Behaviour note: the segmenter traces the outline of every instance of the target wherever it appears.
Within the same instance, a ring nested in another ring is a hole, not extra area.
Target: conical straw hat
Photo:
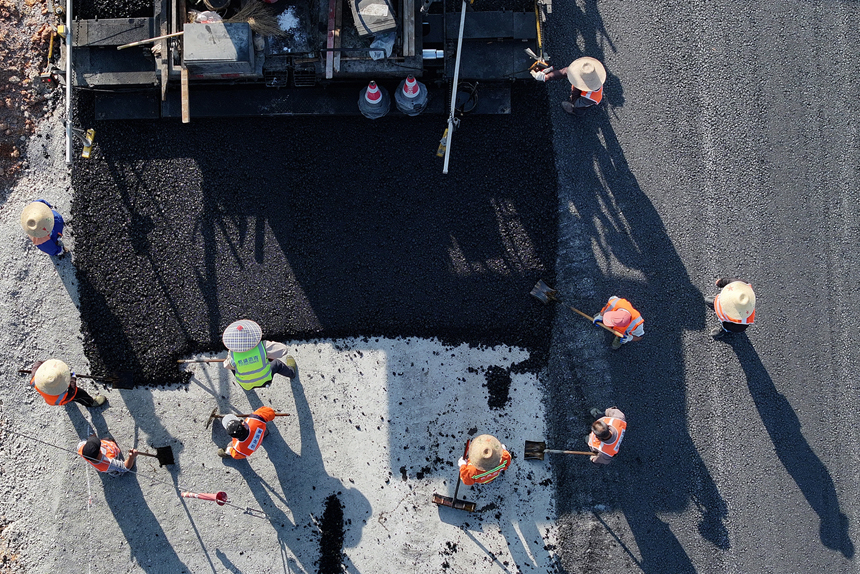
[[[222,336],[222,340],[226,348],[234,352],[245,352],[255,347],[261,341],[262,335],[261,327],[255,322],[250,320],[239,320],[229,325],[225,330]]]
[[[496,468],[501,463],[502,453],[502,446],[499,440],[492,436],[484,434],[479,436],[472,440],[470,445],[468,459],[470,464],[481,470],[486,471]]]
[[[37,370],[35,374],[35,387],[47,395],[60,395],[68,389],[71,378],[71,373],[67,364],[62,361],[54,359],[51,359],[44,362]]]
[[[739,320],[745,320],[755,311],[756,298],[752,288],[746,283],[739,281],[735,281],[725,286],[721,291],[719,297],[719,304],[726,316],[732,319]]]
[[[590,91],[595,91],[600,89],[606,79],[606,72],[604,67],[600,61],[594,58],[588,57],[583,57],[574,61],[567,67],[566,72],[570,83],[579,90]]]
[[[45,204],[41,202],[32,202],[25,207],[21,214],[20,221],[22,227],[27,234],[34,238],[42,238],[50,235],[54,225],[54,216],[52,210]]]

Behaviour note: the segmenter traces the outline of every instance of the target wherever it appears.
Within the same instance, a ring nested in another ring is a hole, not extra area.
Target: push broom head
[[[453,508],[457,510],[463,510],[470,513],[476,511],[476,503],[440,495],[434,493],[433,498],[433,503],[439,506],[444,506]]]

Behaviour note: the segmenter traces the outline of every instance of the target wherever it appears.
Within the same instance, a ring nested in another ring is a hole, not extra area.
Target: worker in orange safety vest
[[[55,359],[50,359],[46,361],[39,361],[33,364],[30,370],[32,374],[29,383],[42,397],[48,405],[62,406],[74,401],[88,408],[100,406],[106,402],[106,398],[100,394],[92,397],[76,385],[76,377],[65,362]]]
[[[458,460],[460,480],[467,485],[480,484],[486,484],[493,481],[505,470],[510,466],[511,456],[504,445],[495,437],[484,434],[477,437],[471,441],[468,454],[468,459],[461,458]]]
[[[612,296],[598,314],[593,317],[593,324],[601,322],[615,332],[616,336],[613,340],[611,346],[613,350],[618,350],[622,345],[632,341],[637,341],[642,339],[644,335],[644,321],[639,313],[628,300]]]
[[[559,70],[549,67],[542,70],[531,69],[531,75],[538,81],[544,82],[566,76],[572,85],[569,101],[563,101],[561,105],[565,112],[576,115],[580,117],[584,115],[585,110],[599,104],[603,97],[603,85],[607,76],[605,68],[599,60],[589,57],[582,57],[575,60],[568,66]]]
[[[99,471],[110,476],[118,476],[129,472],[134,465],[138,451],[130,448],[128,458],[123,462],[121,451],[114,439],[110,437],[101,440],[93,433],[85,441],[81,441],[77,447],[78,454]]]
[[[720,293],[714,296],[705,297],[706,304],[712,305],[721,324],[710,331],[710,336],[716,339],[727,333],[739,333],[744,331],[754,322],[755,314],[756,296],[750,284],[738,279],[717,278],[715,285],[721,289]]]
[[[222,424],[226,431],[233,439],[232,443],[226,449],[218,449],[217,454],[223,458],[245,459],[253,454],[262,443],[264,437],[268,435],[267,424],[275,419],[275,412],[272,408],[264,406],[259,408],[251,415],[243,420],[232,414],[223,416]]]
[[[614,406],[606,409],[602,414],[599,408],[591,408],[591,415],[598,419],[591,426],[591,433],[585,438],[590,450],[596,454],[589,458],[594,464],[608,464],[617,453],[624,436],[627,424],[624,413]]]

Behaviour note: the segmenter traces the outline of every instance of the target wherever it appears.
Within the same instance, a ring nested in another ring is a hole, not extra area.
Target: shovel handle
[[[177,363],[183,364],[190,363],[215,363],[224,362],[226,359],[203,359],[183,360],[179,359],[181,360],[177,360]]]
[[[274,417],[283,416],[290,416],[290,413],[275,413]],[[222,418],[227,415],[223,414],[215,414],[211,416],[213,417],[211,418]],[[252,415],[250,414],[237,414],[233,416],[242,417],[248,417]],[[233,413],[228,413],[231,414]]]
[[[106,377],[108,376],[100,377],[94,376],[74,373],[73,377],[94,380],[98,380],[110,382],[118,382],[119,380],[114,377]],[[32,370],[19,369],[18,372],[20,374],[32,374]]]
[[[594,456],[598,453],[587,451],[572,451],[562,450],[546,449],[542,452],[546,453],[569,454],[590,456]]]
[[[158,458],[157,454],[153,454],[141,451],[137,451],[137,455],[150,456],[148,457]]]
[[[587,319],[593,323],[593,317],[574,307],[569,305],[567,305],[571,310],[577,313]],[[617,332],[613,329],[607,326],[601,322],[595,324],[602,327],[616,336],[619,336]]]

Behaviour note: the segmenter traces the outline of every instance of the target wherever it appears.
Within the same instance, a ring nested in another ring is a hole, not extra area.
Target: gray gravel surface
[[[552,441],[579,446],[589,424],[588,407],[618,405],[628,416],[629,426],[619,459],[606,469],[589,468],[578,460],[559,461],[556,467],[563,564],[568,572],[857,572],[854,544],[858,537],[856,408],[858,352],[851,341],[858,314],[854,306],[858,235],[857,54],[857,2],[644,2],[556,3],[548,29],[549,51],[561,66],[583,53],[604,60],[609,73],[605,98],[609,106],[579,122],[556,107],[568,88],[562,81],[550,86],[560,198],[559,288],[571,301],[596,310],[612,294],[628,297],[645,315],[646,337],[615,354],[604,347],[609,338],[571,313],[558,312],[550,363],[549,423]],[[716,343],[706,335],[717,319],[702,302],[718,276],[738,276],[752,282],[758,296],[757,324],[742,335]]]

